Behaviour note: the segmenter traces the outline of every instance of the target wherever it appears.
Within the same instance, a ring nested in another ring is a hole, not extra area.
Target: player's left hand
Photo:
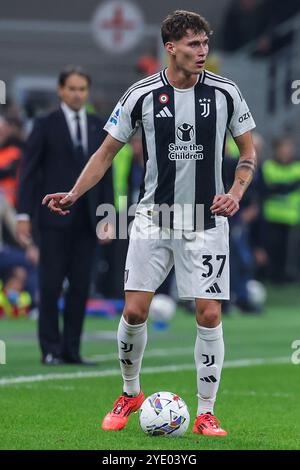
[[[70,207],[76,202],[77,198],[75,194],[71,191],[67,193],[66,192],[58,193],[48,194],[44,197],[42,201],[42,205],[47,205],[50,211],[62,216],[68,215],[71,212],[67,209]]]
[[[230,193],[229,193],[221,195],[217,195],[214,197],[213,204],[210,208],[210,209],[214,215],[222,216],[227,217],[232,217],[239,209],[239,202],[237,197]]]

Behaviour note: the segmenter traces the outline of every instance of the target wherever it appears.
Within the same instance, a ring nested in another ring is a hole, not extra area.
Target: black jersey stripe
[[[210,87],[212,88],[219,91],[225,96],[227,103],[227,110],[228,114],[227,121],[227,128],[231,120],[234,110],[234,104],[233,99],[229,92],[226,90],[224,90],[224,89],[214,85]],[[208,86],[210,86],[209,84]]]
[[[142,109],[144,100],[152,91],[148,91],[139,98],[134,107],[131,113],[131,125],[133,130],[137,126],[137,122],[140,121],[142,124]],[[146,166],[148,158],[148,153],[143,123],[141,127],[142,129],[142,143],[143,151],[144,169],[143,178],[140,187],[138,202],[141,200],[145,193],[145,184]]]
[[[147,162],[149,157],[148,155],[148,151],[145,133],[143,124],[141,127],[142,129],[142,140],[143,154],[144,168],[143,177],[141,182],[139,195],[138,202],[139,203],[144,196],[145,194],[145,178],[146,174]]]
[[[206,71],[206,75],[209,80],[212,80],[217,82],[224,83],[230,85],[234,87],[238,93],[241,101],[243,101],[243,98],[237,86],[232,82],[228,81],[225,79],[216,78],[216,77],[212,75],[207,72]]]
[[[129,96],[133,93],[132,92],[140,88],[151,85],[151,84],[156,83],[160,81],[160,75],[158,74],[145,82],[141,83],[139,82],[127,90],[123,96],[120,101],[122,105],[124,105]]]
[[[129,92],[138,86],[143,84],[146,83],[150,82],[155,79],[159,77],[160,73],[156,73],[156,74],[150,76],[146,78],[135,83],[128,88],[121,99]]]
[[[156,149],[157,171],[157,185],[154,196],[154,204],[167,204],[171,208],[174,204],[174,197],[176,170],[176,161],[171,161],[168,156],[169,154],[169,145],[171,142],[175,142],[175,114],[174,93],[174,89],[168,85],[153,91],[153,102],[154,124]],[[164,92],[168,97],[167,106],[172,115],[172,116],[163,119],[156,117],[162,107],[159,97]],[[171,213],[171,227],[173,227],[173,219]]]
[[[142,110],[143,102],[146,96],[151,93],[151,90],[149,90],[140,96],[132,110],[130,117],[131,117],[131,126],[133,130],[136,126],[137,121],[142,121]]]
[[[199,230],[203,229],[203,221],[205,230],[216,226],[215,219],[210,210],[216,192],[215,171],[215,152],[216,130],[216,98],[214,88],[208,85],[198,83],[195,87],[194,91],[195,95],[195,121],[196,133],[195,137],[197,145],[202,145],[204,158],[196,161],[195,182],[195,195],[194,218],[194,229]],[[209,108],[204,108],[201,104],[209,101]],[[204,221],[198,217],[203,214],[204,216]]]
[[[142,123],[142,111],[144,100],[152,91],[148,91],[141,96],[137,101],[131,113],[131,124],[132,128],[135,128],[138,120]],[[145,134],[143,123],[141,127],[142,129],[142,141],[143,151],[144,169],[144,173],[140,188],[139,198],[137,199],[139,203],[145,193],[145,184],[146,166],[148,159],[148,152]]]

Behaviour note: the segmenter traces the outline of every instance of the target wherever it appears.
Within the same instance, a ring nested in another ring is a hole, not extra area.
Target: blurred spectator
[[[26,282],[27,276],[26,272],[22,267],[17,267],[12,270],[9,274],[3,283],[0,279],[0,316],[6,315],[12,317],[18,317],[26,315],[29,311],[32,303],[30,294],[24,290]]]
[[[150,75],[152,75],[158,72],[161,68],[161,64],[158,58],[157,57],[157,47],[153,46],[151,46],[149,53],[147,53],[140,57],[137,63],[137,71],[142,77],[146,77]]]
[[[12,206],[15,206],[16,202],[16,197],[18,173],[23,145],[22,123],[16,118],[0,117],[0,190],[5,193],[5,197]]]
[[[287,273],[287,256],[289,248],[291,231],[295,227],[299,227],[300,221],[300,161],[295,160],[295,148],[293,140],[287,136],[274,141],[273,157],[265,161],[262,165],[260,176],[260,182],[259,186],[262,199],[262,204],[263,226],[261,231],[262,235],[262,246],[264,246],[268,254],[268,277],[273,281],[277,283],[281,283],[289,280]],[[299,256],[299,253],[294,252],[294,257]]]
[[[2,114],[9,118],[15,119],[19,122],[21,122],[23,114],[23,111],[15,101],[9,96],[7,96],[6,102],[7,103],[1,106],[1,110]]]
[[[260,171],[262,164],[265,159],[265,141],[262,135],[255,131],[252,134],[253,143],[256,151],[257,159],[257,170],[255,174],[250,188],[252,193],[255,194],[256,200],[258,202],[259,212],[258,216],[253,220],[249,227],[249,241],[252,248],[255,260],[255,279],[260,278],[261,274],[264,270],[268,263],[268,256],[265,248],[261,246],[261,233],[262,223],[261,225],[262,215],[261,200],[259,200],[259,189]]]
[[[32,301],[31,307],[36,307],[38,296],[37,268],[38,260],[38,249],[30,243],[24,251],[20,246],[9,245],[3,241],[3,228],[5,227],[13,239],[18,243],[16,236],[16,212],[7,202],[4,194],[0,192],[0,278],[3,279],[7,278],[8,274],[14,272],[14,276],[22,271],[25,275],[22,280],[22,288],[19,292],[25,288],[30,294]]]

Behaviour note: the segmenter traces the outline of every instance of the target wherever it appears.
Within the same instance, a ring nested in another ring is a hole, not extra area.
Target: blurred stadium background
[[[237,82],[246,98],[257,125],[254,136],[259,159],[259,171],[242,204],[239,214],[231,220],[232,278],[232,301],[224,305],[228,368],[224,370],[219,409],[233,435],[226,444],[201,441],[191,434],[172,448],[300,448],[295,436],[300,430],[296,417],[299,398],[298,355],[291,358],[300,338],[300,155],[299,151],[300,83],[300,5],[298,1],[252,0],[166,1],[78,1],[50,2],[10,0],[1,4],[0,31],[0,79],[6,83],[6,100],[1,97],[0,114],[0,339],[6,343],[6,365],[0,365],[1,422],[0,445],[1,449],[44,448],[161,448],[143,436],[130,437],[130,430],[137,430],[137,420],[125,432],[127,441],[105,436],[99,429],[99,422],[110,402],[110,390],[119,386],[115,347],[116,325],[123,306],[122,282],[127,242],[119,240],[98,249],[87,310],[86,332],[82,341],[85,354],[99,359],[99,368],[80,377],[80,368],[75,366],[50,372],[41,366],[35,334],[38,311],[38,293],[35,279],[37,267],[36,253],[26,253],[32,265],[25,270],[17,264],[8,270],[1,261],[2,249],[20,249],[14,237],[15,209],[19,167],[25,142],[35,118],[58,106],[56,88],[58,72],[68,64],[79,64],[92,76],[93,84],[88,111],[107,118],[116,102],[130,84],[145,76],[150,75],[167,64],[160,38],[160,23],[169,12],[182,8],[200,13],[208,18],[214,31],[207,68]],[[173,298],[177,304],[177,313],[169,324],[163,317],[151,322],[151,335],[145,362],[145,391],[148,395],[157,389],[172,388],[189,403],[195,402],[194,377],[192,369],[193,304],[178,302],[172,273],[159,292]],[[137,134],[113,165],[116,209],[123,212],[118,197],[127,195],[130,202],[135,202],[143,173],[142,164],[141,137]],[[232,178],[238,155],[233,140],[228,136],[225,166],[229,185]],[[290,415],[293,425],[278,424],[277,418],[282,411]],[[257,422],[261,425],[259,437],[256,433]],[[15,295],[8,295],[12,285]],[[46,436],[42,442],[37,435]]]

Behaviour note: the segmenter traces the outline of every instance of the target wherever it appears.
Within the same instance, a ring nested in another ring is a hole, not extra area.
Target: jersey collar
[[[164,84],[171,87],[177,89],[171,85],[167,77],[166,70],[168,69],[166,68],[161,71],[161,78]],[[205,70],[203,70],[199,76],[197,81],[193,87],[191,87],[191,89],[200,84],[201,83],[203,83],[205,75]],[[182,89],[183,91],[186,89]]]

